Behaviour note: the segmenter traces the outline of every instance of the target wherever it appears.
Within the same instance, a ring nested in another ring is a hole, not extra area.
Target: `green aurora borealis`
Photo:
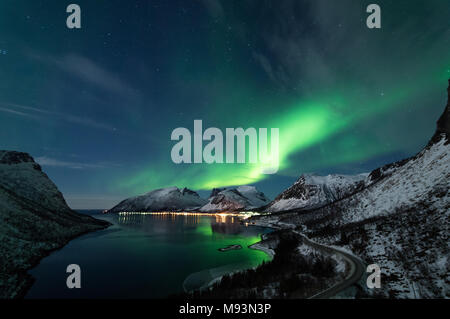
[[[376,136],[365,135],[359,136],[350,134],[339,139],[335,145],[332,137],[347,131],[367,121],[370,125],[370,120],[377,116],[382,116],[394,111],[402,111],[405,101],[412,100],[417,97],[415,92],[429,90],[430,81],[417,82],[417,88],[396,88],[393,92],[388,91],[384,94],[391,97],[376,99],[367,103],[359,96],[354,96],[350,93],[345,98],[329,93],[317,94],[326,98],[307,101],[302,100],[289,106],[288,111],[283,115],[270,120],[260,119],[260,127],[280,127],[280,170],[288,171],[296,164],[289,161],[290,155],[299,153],[318,143],[324,143],[328,140],[332,141],[333,145],[327,145],[318,162],[311,165],[312,171],[336,165],[356,163],[369,159],[373,156],[393,151],[395,147],[377,140]],[[223,187],[237,185],[254,184],[271,176],[261,173],[259,164],[194,164],[187,176],[184,172],[181,176],[169,175],[173,182],[165,184],[167,186],[180,184],[187,185],[195,189],[203,189],[207,190],[217,187]],[[132,187],[136,185],[148,185],[139,190],[156,188],[167,180],[168,174],[165,170],[161,175],[155,170],[150,169],[139,172],[134,178],[129,179],[124,183],[124,187]],[[407,111],[413,111],[414,105]],[[364,102],[364,109],[360,106]],[[350,87],[346,89],[352,91]],[[445,79],[446,75],[441,78]]]
[[[279,1],[227,1],[213,0],[191,1],[79,1],[83,14],[83,29],[75,31],[65,29],[65,3],[20,1],[0,3],[0,49],[8,52],[0,57],[0,140],[3,148],[29,152],[37,158],[74,208],[109,208],[123,198],[163,187],[175,186],[208,191],[214,187],[253,184],[272,198],[304,173],[360,173],[419,152],[433,133],[436,121],[445,106],[447,81],[450,76],[450,3],[446,1],[376,1],[382,9],[382,29],[373,31],[365,26],[366,6],[374,1],[283,0]],[[262,175],[259,166],[250,164],[172,164],[170,151],[175,142],[170,140],[171,131],[179,126],[192,130],[195,119],[202,119],[204,127],[230,128],[280,128],[280,169],[276,175]]]

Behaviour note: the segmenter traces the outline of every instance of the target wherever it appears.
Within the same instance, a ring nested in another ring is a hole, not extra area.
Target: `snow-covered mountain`
[[[309,209],[316,208],[343,198],[363,188],[367,181],[368,174],[350,175],[334,175],[321,176],[313,174],[304,174],[290,187],[277,196],[264,210],[268,212],[277,212],[295,209]]]
[[[76,213],[68,207],[61,193],[29,154],[12,151],[0,151],[0,298],[10,298],[21,296],[31,282],[31,277],[25,272],[52,250],[59,248],[65,244],[72,238],[81,234],[106,227],[109,223],[95,219],[89,216]]]
[[[253,186],[240,186],[236,188],[213,189],[211,195],[207,204],[200,208],[200,211],[205,212],[215,212],[247,210],[251,210],[268,204],[270,201],[263,193],[259,191]]]
[[[149,212],[172,211],[191,211],[197,209],[206,204],[206,200],[202,198],[195,192],[186,188],[180,189],[176,187],[168,187],[170,188],[165,188],[154,190],[143,195],[132,197],[124,200],[110,210],[111,213],[126,212]]]
[[[401,166],[397,166],[393,172],[354,195],[323,208],[313,211],[307,216],[296,218],[295,224],[301,224],[307,227],[309,236],[320,242],[343,246],[356,254],[369,264],[374,263],[380,265],[382,272],[382,289],[372,292],[385,297],[410,298],[450,298],[450,249],[447,236],[450,232],[450,153],[449,134],[441,134],[441,139],[426,148]]]
[[[413,157],[378,168],[371,173],[365,187],[352,195],[319,208],[299,214],[295,211],[279,215],[269,215],[261,217],[256,223],[267,225],[274,224],[283,227],[301,227],[306,235],[312,240],[330,245],[340,246],[360,257],[367,264],[376,264],[381,267],[382,288],[367,292],[378,296],[396,298],[450,298],[450,249],[448,238],[450,231],[450,81],[449,79],[448,102],[444,112],[437,123],[437,129],[427,146]]]

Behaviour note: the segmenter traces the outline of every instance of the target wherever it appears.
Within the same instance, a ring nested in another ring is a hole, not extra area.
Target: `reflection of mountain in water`
[[[200,231],[204,234],[210,236],[214,234],[219,235],[238,235],[246,237],[258,236],[262,232],[262,228],[253,226],[247,227],[241,223],[241,219],[235,216],[213,215],[208,216],[202,215],[182,215],[165,213],[157,214],[146,214],[126,214],[120,215],[112,214],[108,215],[116,223],[124,227],[149,233],[156,235],[160,235],[179,232],[181,229],[196,230]]]
[[[148,223],[150,221],[156,220],[160,221],[165,222],[169,225],[180,223],[186,225],[196,225],[200,223],[201,216],[193,215],[188,216],[172,214],[156,214],[152,215],[140,214],[128,214],[126,215],[118,215],[117,219],[120,224],[125,225],[139,225]]]
[[[242,225],[239,224],[241,223],[233,222],[212,222],[211,224],[211,228],[214,234],[215,233],[226,234],[230,234],[234,235],[242,233]]]
[[[184,227],[193,228],[197,227],[201,222],[201,216],[186,216],[170,214],[158,215],[131,214],[129,215],[110,215],[117,219],[117,223],[124,226],[155,234],[171,233]]]

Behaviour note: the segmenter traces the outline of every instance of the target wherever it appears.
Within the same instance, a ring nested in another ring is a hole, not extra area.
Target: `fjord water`
[[[214,276],[238,269],[254,267],[271,258],[261,251],[248,248],[248,246],[260,240],[260,235],[270,231],[266,228],[242,225],[236,217],[161,215],[105,215],[90,211],[94,217],[107,220],[114,224],[107,229],[84,235],[73,240],[60,250],[54,252],[43,260],[29,272],[36,280],[25,298],[163,298],[183,291],[183,283],[192,289],[196,284],[200,286],[210,281]],[[78,264],[81,269],[81,289],[68,289],[66,283],[68,275],[65,270],[69,264]],[[241,245],[242,249],[223,252],[217,250],[235,244]]]

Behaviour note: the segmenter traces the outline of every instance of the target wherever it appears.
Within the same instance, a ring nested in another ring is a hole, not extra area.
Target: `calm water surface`
[[[26,297],[31,298],[162,298],[174,293],[183,292],[183,287],[187,289],[196,288],[231,270],[253,267],[270,258],[263,252],[246,247],[260,240],[260,235],[269,231],[265,228],[242,225],[236,217],[153,215],[106,215],[90,212],[96,217],[110,221],[114,224],[107,229],[82,236],[71,241],[68,245],[45,258],[30,273],[36,280]],[[81,289],[67,289],[66,284],[66,267],[70,264],[78,264],[81,268]],[[217,250],[232,244],[240,244],[243,249],[223,252]]]

